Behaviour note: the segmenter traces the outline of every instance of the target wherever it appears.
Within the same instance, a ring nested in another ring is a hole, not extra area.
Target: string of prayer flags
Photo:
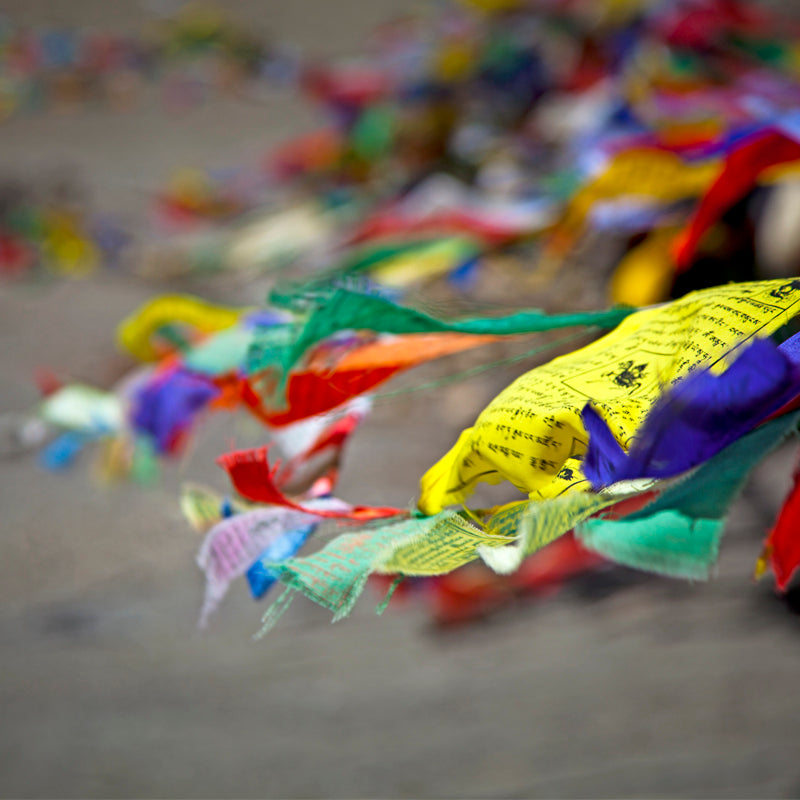
[[[524,312],[507,317],[444,321],[377,297],[342,289],[334,291],[330,302],[296,317],[278,312],[263,313],[216,306],[185,296],[163,296],[140,308],[119,327],[119,339],[127,349],[143,358],[153,358],[157,341],[172,341],[179,350],[143,383],[134,397],[134,426],[157,437],[160,451],[168,450],[177,430],[190,426],[190,417],[203,408],[247,408],[268,426],[282,426],[335,409],[408,368],[424,362],[495,341],[497,337],[575,325],[613,325],[631,309],[549,316],[538,311]],[[303,363],[285,370],[299,358]],[[350,331],[363,331],[366,335],[355,335]],[[320,302],[313,294],[308,301]]]
[[[778,331],[800,310],[799,297],[778,280],[706,289],[666,305],[634,313],[598,342],[534,370],[516,382],[529,388],[500,404],[493,400],[495,425],[485,424],[486,411],[433,472],[461,482],[448,492],[437,492],[430,472],[422,479],[421,514],[394,522],[374,521],[358,533],[340,536],[314,555],[265,564],[289,587],[264,616],[264,631],[272,626],[297,590],[333,611],[335,620],[347,615],[370,574],[429,576],[446,574],[479,558],[500,575],[514,574],[528,558],[574,529],[581,545],[609,560],[643,570],[692,579],[707,577],[717,555],[726,513],[755,464],[798,429],[799,413],[785,413],[797,395],[796,338],[788,339],[783,350],[763,338]],[[462,501],[470,474],[480,479],[510,479],[531,498],[484,512],[456,512],[441,506]],[[257,469],[233,484],[254,501],[287,503],[271,486],[272,475],[263,452]],[[513,448],[550,448],[556,461],[543,479],[531,463],[525,467],[492,443],[509,441],[514,430]],[[675,424],[698,424],[700,442],[691,450],[675,432]],[[775,551],[786,529],[779,524],[768,541],[769,558]],[[553,447],[556,435],[565,429],[569,447]],[[530,426],[541,415],[550,440]],[[585,400],[591,401],[587,429],[581,426]],[[604,448],[613,454],[604,461],[595,455]],[[624,458],[646,467],[627,468]],[[619,361],[632,376],[614,370]],[[454,469],[453,453],[464,454]],[[778,557],[794,551],[784,546]]]

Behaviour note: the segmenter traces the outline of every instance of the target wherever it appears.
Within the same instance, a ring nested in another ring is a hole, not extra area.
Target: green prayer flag
[[[685,477],[670,486],[654,501],[639,511],[620,520],[591,519],[576,527],[576,535],[585,546],[616,562],[635,568],[675,577],[705,579],[716,561],[725,518],[729,507],[743,487],[750,472],[761,460],[797,428],[800,414],[794,413],[769,422],[729,446]]]

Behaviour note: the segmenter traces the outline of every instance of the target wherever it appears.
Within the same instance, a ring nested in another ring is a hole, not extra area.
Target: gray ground
[[[67,475],[44,474],[29,456],[0,462],[0,506],[3,520],[0,570],[0,794],[4,796],[107,796],[432,797],[621,796],[796,797],[800,792],[800,704],[796,692],[800,658],[797,618],[749,577],[763,531],[787,486],[794,453],[781,450],[757,477],[733,515],[716,578],[705,586],[647,580],[595,599],[573,586],[546,600],[519,605],[478,626],[442,634],[431,629],[421,603],[411,603],[375,617],[376,596],[367,592],[351,619],[331,627],[328,615],[300,598],[265,642],[251,642],[261,612],[237,584],[205,634],[194,629],[203,584],[193,559],[198,542],[180,519],[175,496],[183,478],[225,483],[212,461],[231,436],[247,437],[235,420],[215,422],[186,463],[168,471],[160,487],[149,490],[127,485],[101,490],[90,479],[87,461]],[[254,159],[267,144],[309,127],[314,111],[277,92],[260,106],[225,99],[181,117],[166,117],[155,109],[120,115],[99,111],[18,118],[0,126],[0,167],[26,175],[66,163],[80,169],[101,202],[135,215],[169,168],[187,163],[222,165]],[[105,272],[88,281],[0,288],[0,412],[19,410],[35,401],[31,372],[39,364],[106,386],[129,366],[113,349],[112,330],[118,320],[159,287]],[[340,490],[351,500],[406,504],[416,493],[416,481],[510,373],[380,405],[351,447]],[[356,50],[366,30],[403,1],[228,3],[232,10],[299,43],[328,53]],[[143,7],[129,2],[5,2],[4,7],[33,21],[64,20],[135,26]]]

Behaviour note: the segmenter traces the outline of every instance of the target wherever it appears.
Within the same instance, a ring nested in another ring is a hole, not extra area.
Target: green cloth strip
[[[518,335],[575,326],[595,326],[606,329],[615,327],[637,308],[614,308],[610,310],[551,315],[535,309],[498,317],[477,317],[450,321],[438,319],[418,310],[400,306],[384,298],[343,289],[335,289],[326,298],[317,296],[318,307],[312,311],[291,346],[284,351],[280,367],[284,380],[290,370],[312,346],[343,330],[369,330],[384,333],[398,334],[452,332],[500,336]],[[258,366],[250,359],[251,368]],[[260,364],[258,368],[265,368],[266,364]]]
[[[716,561],[725,518],[730,506],[742,489],[752,469],[788,436],[797,430],[800,413],[794,413],[767,423],[729,446],[684,478],[668,488],[654,501],[639,511],[620,520],[591,519],[577,526],[576,535],[585,546],[618,563],[641,570],[690,579],[706,579]]]

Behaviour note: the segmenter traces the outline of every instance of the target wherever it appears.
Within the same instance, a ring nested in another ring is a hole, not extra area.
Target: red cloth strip
[[[241,496],[251,501],[287,507],[324,518],[366,521],[408,514],[407,510],[389,507],[351,506],[350,511],[344,512],[307,508],[295,502],[284,495],[275,483],[275,477],[280,464],[270,467],[267,447],[236,451],[219,457],[216,462],[228,473],[234,487]]]

